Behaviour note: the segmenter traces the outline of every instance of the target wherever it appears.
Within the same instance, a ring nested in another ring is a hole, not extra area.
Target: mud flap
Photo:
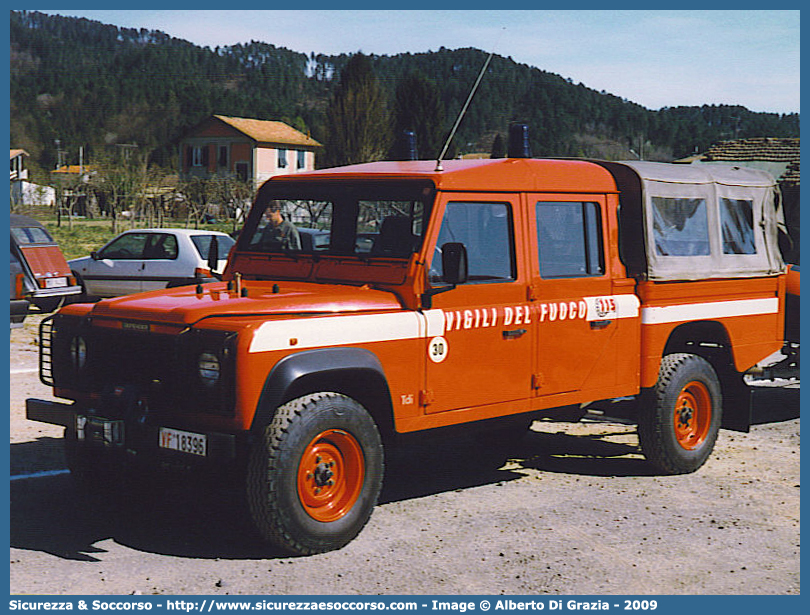
[[[753,405],[753,397],[751,388],[741,382],[733,386],[729,386],[723,391],[724,395],[723,412],[721,428],[741,432],[749,432],[752,423]]]

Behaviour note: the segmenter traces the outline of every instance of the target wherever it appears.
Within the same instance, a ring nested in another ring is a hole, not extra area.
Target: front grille
[[[40,368],[44,382],[53,386],[93,393],[106,393],[117,387],[127,387],[147,399],[152,410],[169,414],[175,411],[232,414],[234,410],[234,370],[236,334],[212,331],[188,330],[176,335],[92,326],[90,320],[57,317],[47,333],[42,335]],[[220,382],[214,387],[205,387],[198,376],[198,357],[203,352],[216,353],[221,359],[222,368]],[[79,336],[85,341],[86,359],[83,367],[77,367],[76,344],[72,341]]]
[[[145,387],[159,384],[164,386],[173,382],[177,377],[176,370],[179,360],[177,353],[177,336],[92,327],[88,332],[88,367],[96,382],[123,384],[133,384]]]

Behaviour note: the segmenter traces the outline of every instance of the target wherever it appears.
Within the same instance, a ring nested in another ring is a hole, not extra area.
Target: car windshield
[[[255,252],[328,255],[390,258],[405,259],[420,248],[426,221],[426,211],[432,191],[420,187],[377,189],[341,186],[330,189],[318,188],[317,193],[306,186],[300,186],[297,191],[292,187],[263,203],[259,201],[254,207],[240,239],[240,250]]]
[[[231,237],[224,235],[192,235],[191,238],[194,245],[202,260],[208,260],[209,251],[211,244],[212,238],[216,236],[217,242],[217,250],[219,260],[225,260],[231,247],[236,243]]]

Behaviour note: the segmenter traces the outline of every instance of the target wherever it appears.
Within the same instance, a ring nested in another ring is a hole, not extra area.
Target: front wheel
[[[363,406],[351,398],[335,393],[317,393],[294,400],[279,408],[270,424],[265,427],[252,447],[247,474],[247,493],[248,507],[254,524],[265,539],[289,552],[305,555],[339,549],[352,540],[366,524],[377,501],[383,478],[383,453],[380,435],[372,418]]]
[[[679,474],[693,472],[703,465],[713,450],[722,420],[722,400],[721,387],[715,371],[709,362],[699,356],[686,353],[673,353],[662,358],[658,381],[652,392],[652,403],[641,409],[638,428],[640,446],[647,460],[658,471],[665,474]]]

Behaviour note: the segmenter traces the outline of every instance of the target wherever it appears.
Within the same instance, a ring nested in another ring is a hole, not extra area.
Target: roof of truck
[[[772,175],[765,171],[752,168],[732,165],[693,165],[649,162],[643,161],[623,161],[612,164],[620,164],[631,168],[644,180],[672,183],[699,184],[707,184],[711,183],[734,186],[768,187],[776,185]]]
[[[439,190],[464,191],[505,192],[529,191],[587,193],[605,193],[618,191],[611,174],[599,165],[584,160],[520,159],[481,159],[477,160],[447,160],[441,162],[441,170],[437,170],[437,161],[392,161],[367,163],[275,177],[268,181],[272,183],[303,180],[308,181],[351,180],[364,179],[368,180],[423,179],[430,180]]]

